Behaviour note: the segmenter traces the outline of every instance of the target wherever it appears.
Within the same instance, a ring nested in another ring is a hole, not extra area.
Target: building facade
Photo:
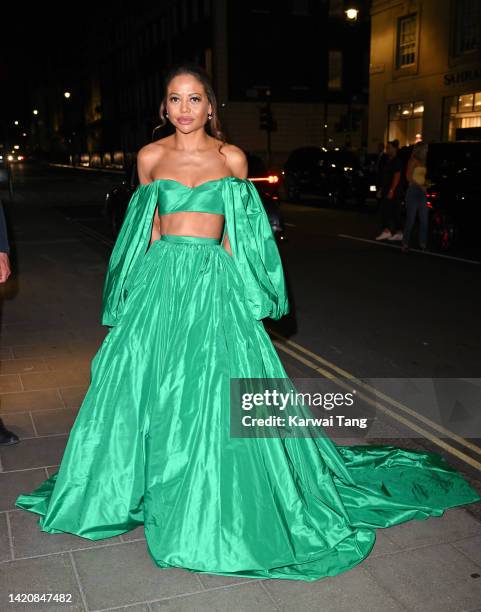
[[[397,138],[403,147],[422,139],[428,142],[466,140],[481,140],[481,0],[373,0],[371,10],[371,43],[369,89],[369,150],[374,153],[380,144]]]
[[[342,0],[165,0],[154,3],[140,1],[134,4],[119,0],[112,10],[112,2],[99,6],[98,15],[76,46],[80,62],[74,71],[58,66],[54,73],[67,76],[58,87],[73,92],[67,104],[55,106],[55,134],[50,135],[52,143],[64,138],[66,151],[113,156],[120,151],[133,152],[151,140],[153,128],[158,125],[164,75],[170,65],[183,61],[193,61],[205,67],[212,80],[217,97],[221,122],[228,141],[266,158],[267,134],[260,126],[260,110],[268,102],[276,125],[270,137],[273,166],[281,164],[292,149],[306,145],[359,148],[367,145],[367,128],[369,61],[369,1],[347,3]],[[345,12],[348,4],[359,7],[359,18],[349,22]],[[60,98],[61,92],[42,92],[40,98]],[[158,130],[154,138],[161,138],[169,130]],[[83,113],[83,126],[76,121],[79,112]]]

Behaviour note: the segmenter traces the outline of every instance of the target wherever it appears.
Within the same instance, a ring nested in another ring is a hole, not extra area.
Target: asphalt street
[[[379,216],[372,204],[361,210],[347,207],[340,210],[313,199],[299,203],[281,203],[286,228],[286,240],[279,245],[289,289],[291,313],[280,321],[264,321],[291,377],[295,380],[318,378],[347,382],[360,393],[362,410],[370,415],[377,414],[383,426],[372,435],[371,443],[393,443],[440,452],[481,489],[481,426],[478,415],[470,415],[459,422],[452,410],[448,418],[428,410],[408,396],[403,381],[433,381],[434,389],[458,379],[469,379],[479,388],[481,378],[480,263],[472,249],[456,255],[416,252],[402,253],[398,244],[374,242],[380,228]],[[34,203],[67,220],[73,231],[107,260],[113,244],[108,223],[101,214],[105,194],[122,180],[121,174],[55,167],[19,166],[15,167],[16,201]],[[383,380],[385,384],[382,402],[375,391]]]

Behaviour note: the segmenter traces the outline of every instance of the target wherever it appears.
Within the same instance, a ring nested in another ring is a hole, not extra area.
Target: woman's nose
[[[187,99],[183,99],[181,103],[181,112],[185,112],[189,110],[188,100]]]

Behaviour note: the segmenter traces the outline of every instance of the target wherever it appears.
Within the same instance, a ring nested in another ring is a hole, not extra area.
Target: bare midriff
[[[159,222],[160,234],[169,234],[202,237],[221,239],[224,224],[224,215],[220,214],[201,212],[184,212],[186,211],[167,214],[159,216]]]

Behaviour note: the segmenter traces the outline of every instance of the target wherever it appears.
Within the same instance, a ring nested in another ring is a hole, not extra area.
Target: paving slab
[[[366,559],[364,566],[376,582],[395,599],[408,609],[417,612],[456,612],[475,609],[481,602],[481,566],[450,544],[439,544],[404,550],[393,554]]]
[[[81,583],[85,592],[88,606],[91,610],[156,600],[175,595],[198,592],[202,587],[194,573],[182,569],[172,568],[163,569],[156,566],[149,555],[144,541],[135,541],[118,545],[78,551],[72,553]]]

